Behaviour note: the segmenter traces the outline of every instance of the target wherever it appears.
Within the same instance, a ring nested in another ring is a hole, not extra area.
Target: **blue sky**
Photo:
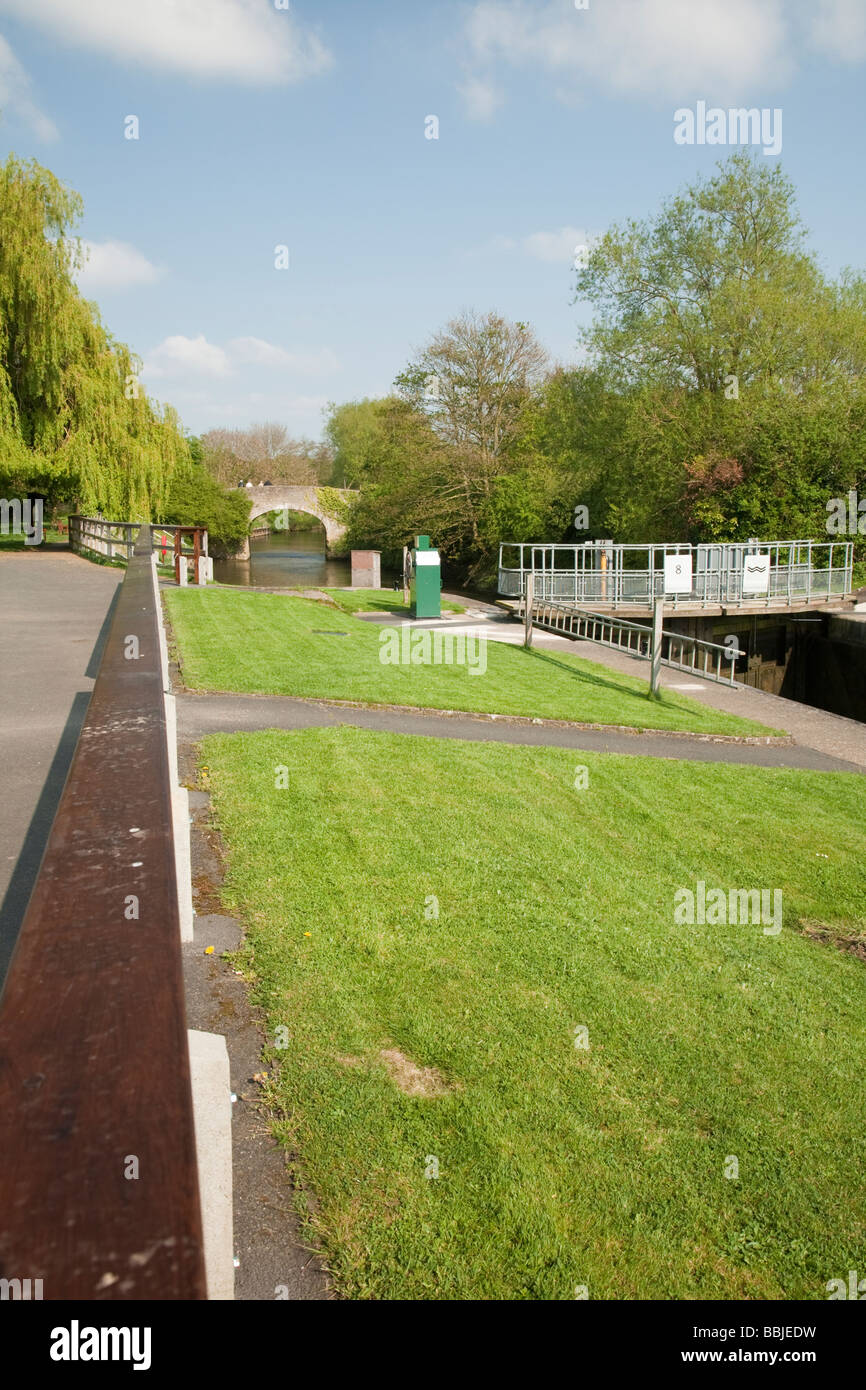
[[[650,214],[662,199],[728,154],[731,147],[674,143],[674,111],[698,104],[782,109],[782,164],[797,185],[803,217],[827,271],[865,263],[866,0],[592,0],[580,10],[572,0],[315,0],[277,9],[275,0],[0,0],[0,144],[21,157],[35,157],[84,195],[82,235],[93,246],[84,291],[98,302],[109,329],[142,356],[147,390],[176,406],[190,431],[275,419],[296,434],[320,436],[324,403],[383,394],[416,349],[461,309],[496,310],[531,323],[555,361],[576,361],[576,331],[586,309],[572,303],[573,250],[616,220]],[[289,247],[289,269],[275,269],[275,246]],[[125,119],[138,117],[139,139],[125,139]],[[429,115],[438,118],[438,139],[425,138]]]

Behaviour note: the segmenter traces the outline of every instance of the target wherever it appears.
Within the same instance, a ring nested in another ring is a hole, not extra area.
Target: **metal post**
[[[664,597],[653,597],[653,619],[650,694],[657,698],[658,694],[661,665],[664,609]]]
[[[525,611],[524,615],[525,621],[525,634],[524,645],[527,649],[531,649],[532,645],[533,610],[534,598],[534,574],[531,570],[526,576],[525,591]]]

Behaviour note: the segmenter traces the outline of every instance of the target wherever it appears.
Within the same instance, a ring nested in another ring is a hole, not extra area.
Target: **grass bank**
[[[385,612],[402,615],[409,619],[411,608],[403,603],[402,591],[379,589],[351,589],[329,588],[323,590],[343,612],[352,614],[360,612]],[[455,602],[442,599],[442,612],[461,613],[465,612],[465,607]]]
[[[204,746],[205,778],[228,852],[226,901],[250,926],[242,958],[278,1049],[266,1091],[279,1133],[317,1199],[312,1220],[342,1294],[385,1299],[573,1299],[580,1285],[595,1299],[824,1299],[826,1281],[866,1265],[864,1070],[866,1055],[864,963],[831,942],[866,932],[866,784],[860,776],[671,762],[386,735],[344,729],[209,737]],[[674,894],[702,880],[709,886],[783,890],[783,930],[767,936],[760,925],[675,925]],[[803,934],[821,924],[827,943]]]
[[[758,724],[702,705],[670,691],[660,700],[650,700],[646,683],[565,653],[525,650],[492,641],[487,644],[485,672],[473,674],[467,665],[387,665],[380,662],[382,629],[346,613],[338,615],[320,602],[276,595],[233,592],[223,589],[168,589],[165,598],[178,647],[184,681],[191,689],[302,696],[558,719],[632,727],[717,734],[760,735],[774,732]]]

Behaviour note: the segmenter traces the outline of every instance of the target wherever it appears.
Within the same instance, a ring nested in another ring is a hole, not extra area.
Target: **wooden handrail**
[[[123,581],[91,700],[0,1001],[0,1278],[42,1279],[44,1299],[203,1299],[206,1295],[181,958],[166,727],[150,528],[144,525]]]
[[[122,556],[129,561],[141,524],[73,514],[69,516],[70,532],[70,547],[76,551],[86,551],[112,559]],[[167,548],[166,537],[171,545],[176,582],[180,583],[180,567],[183,559],[192,559],[192,583],[200,583],[199,561],[203,554],[207,558],[207,529],[199,526],[188,526],[165,523],[151,525],[152,548],[164,554]],[[185,548],[184,537],[190,537],[189,548]],[[94,544],[87,544],[88,537]]]

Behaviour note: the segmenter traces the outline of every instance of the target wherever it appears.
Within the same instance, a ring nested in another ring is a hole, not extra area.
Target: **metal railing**
[[[532,603],[532,625],[579,640],[586,640],[618,650],[637,659],[652,661],[653,627],[568,605],[559,605],[540,598]],[[738,653],[724,646],[681,634],[662,630],[661,638],[660,661],[662,665],[721,683],[734,685]],[[519,612],[524,621],[526,617],[526,600],[523,596]]]
[[[43,1280],[45,1300],[201,1299],[206,1296],[197,1166],[181,961],[180,928],[158,610],[150,528],[143,526],[120,589],[93,693],[14,954],[0,1005],[0,1278]]]
[[[797,540],[740,542],[719,544],[622,545],[611,542],[592,542],[574,546],[531,543],[504,543],[500,545],[498,581],[500,595],[519,598],[524,593],[526,574],[533,573],[535,597],[572,604],[644,607],[651,609],[654,598],[664,596],[668,606],[788,606],[845,597],[852,589],[853,542]],[[685,592],[675,593],[665,590],[665,557],[680,556],[691,560],[691,585]],[[766,590],[752,592],[743,586],[747,560],[759,555],[768,557]]]

